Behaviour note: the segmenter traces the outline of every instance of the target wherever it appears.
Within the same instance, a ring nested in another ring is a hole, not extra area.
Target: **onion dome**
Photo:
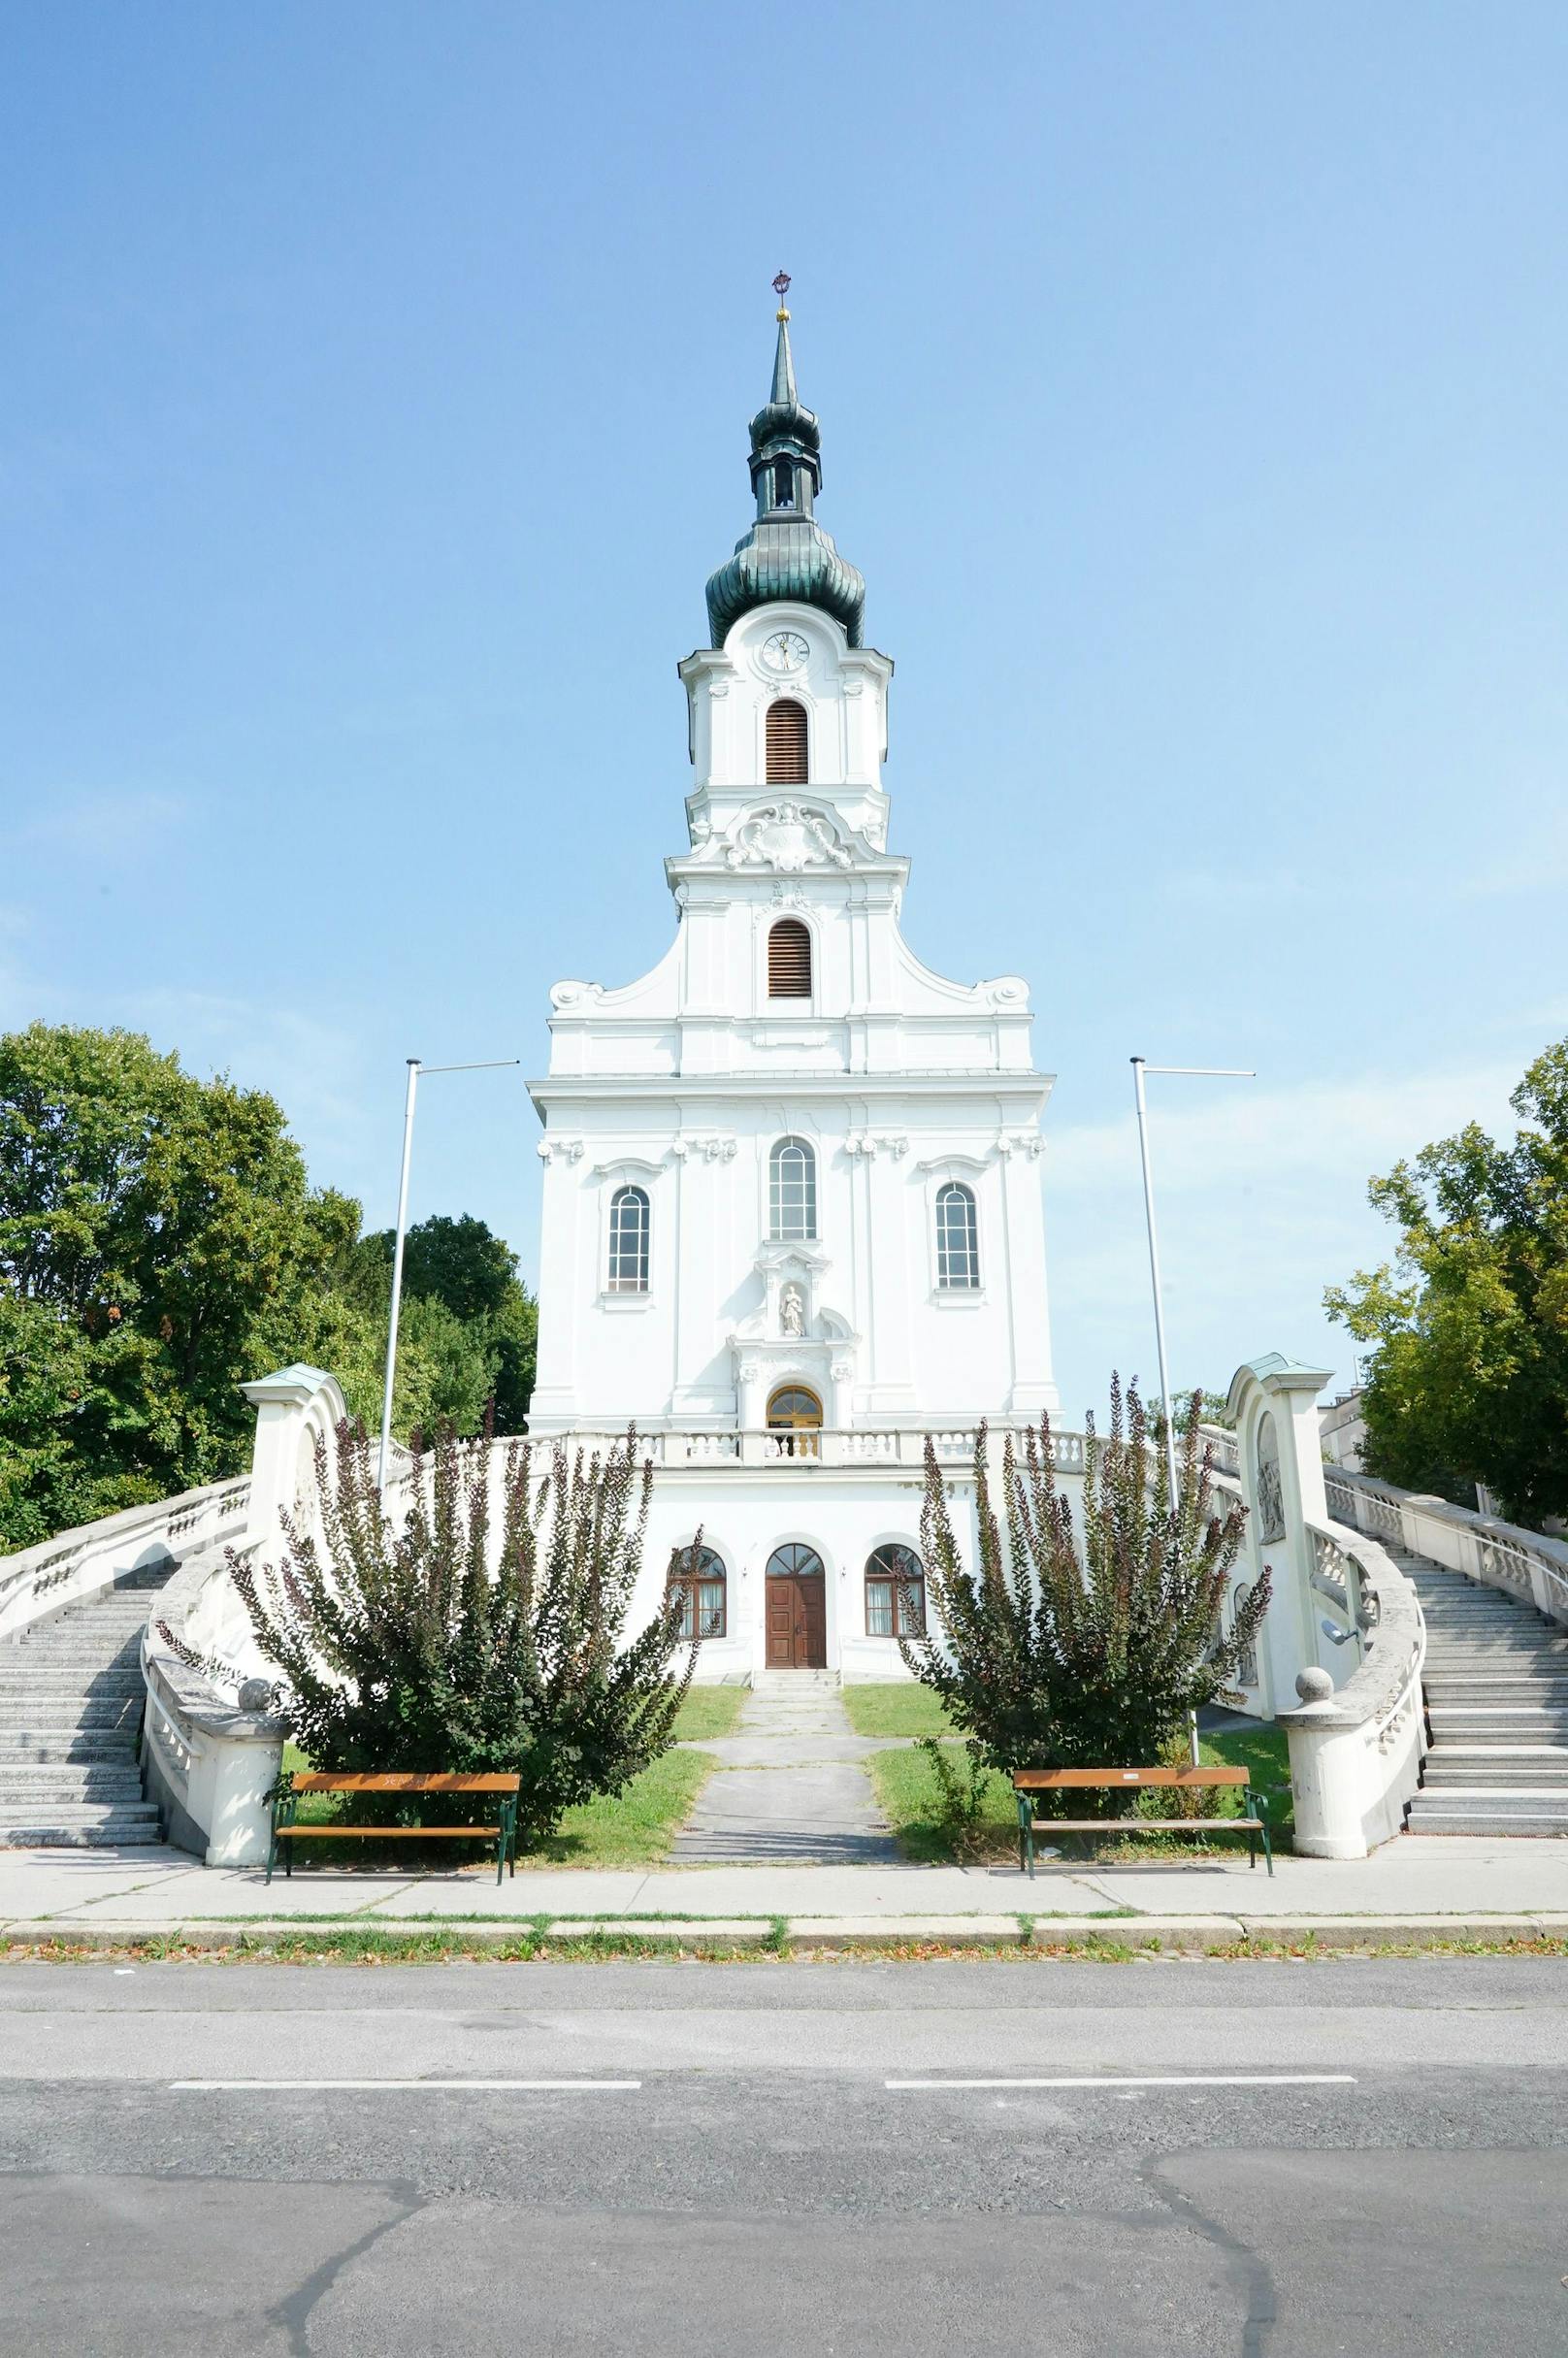
[[[770,397],[751,421],[749,469],[757,506],[757,519],[729,561],[712,574],[705,588],[711,644],[720,647],[736,619],[751,609],[776,600],[816,606],[839,621],[852,647],[862,645],[866,582],[814,519],[814,498],[821,485],[820,432],[817,416],[799,402],[788,332],[789,311],[781,306],[776,315],[778,331]]]

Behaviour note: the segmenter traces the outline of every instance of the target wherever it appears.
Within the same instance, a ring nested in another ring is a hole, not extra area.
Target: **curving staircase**
[[[173,1561],[137,1572],[0,1647],[0,1847],[114,1847],[153,1844],[161,1840],[157,1809],[144,1799],[136,1750],[145,1694],[139,1645],[156,1593],[178,1568]]]
[[[1385,1539],[1386,1550],[1417,1588],[1427,1624],[1427,1651],[1423,1684],[1430,1738],[1420,1789],[1409,1806],[1410,1834],[1568,1835],[1568,1633],[1531,1606]]]

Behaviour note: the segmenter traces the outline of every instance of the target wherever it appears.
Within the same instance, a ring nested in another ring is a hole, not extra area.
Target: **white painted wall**
[[[530,1429],[760,1425],[771,1391],[793,1379],[820,1392],[829,1424],[920,1425],[1004,1415],[1032,1418],[1057,1403],[1050,1359],[1039,1127],[1051,1081],[1032,1067],[1028,986],[1014,976],[961,986],[916,961],[898,932],[908,864],[885,849],[888,802],[880,784],[891,663],[873,650],[850,650],[837,623],[810,608],[778,603],[742,617],[725,645],[683,663],[696,783],[687,804],[690,851],[665,864],[679,914],[672,947],[648,974],[619,989],[570,980],[552,991],[550,1074],[533,1090],[544,1127],[539,1371]],[[768,1244],[768,1157],[781,1135],[804,1138],[817,1156],[818,1234],[789,1253]],[[644,1188],[652,1205],[651,1278],[645,1296],[606,1291],[609,1200],[625,1183]],[[933,1199],[949,1177],[975,1194],[982,1285],[971,1293],[937,1288]],[[766,709],[782,693],[808,708],[810,785],[767,786]],[[810,1001],[768,999],[768,933],[781,915],[798,916],[811,932],[814,986]],[[804,664],[781,676],[767,650],[781,631],[806,645]],[[778,1303],[792,1282],[807,1301],[803,1335],[783,1334]]]

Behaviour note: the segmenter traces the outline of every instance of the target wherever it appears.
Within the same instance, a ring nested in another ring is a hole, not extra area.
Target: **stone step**
[[[49,1813],[32,1825],[0,1825],[0,1849],[147,1848],[161,1842],[161,1831],[155,1813],[149,1819],[133,1818],[108,1811],[80,1818],[67,1818],[57,1812]]]
[[[1510,1609],[1495,1612],[1426,1607],[1424,1611],[1428,1632],[1468,1636],[1495,1634],[1517,1635],[1534,1640],[1553,1625],[1535,1617],[1529,1620]]]
[[[1562,1679],[1568,1666],[1562,1657],[1545,1654],[1540,1649],[1521,1649],[1505,1652],[1491,1650],[1485,1653],[1427,1651],[1425,1676],[1471,1677],[1507,1677],[1530,1674]]]
[[[20,1801],[0,1806],[0,1833],[42,1823],[65,1825],[96,1824],[110,1818],[127,1825],[157,1821],[158,1813],[154,1805],[142,1800],[114,1800],[108,1803],[53,1798],[44,1801]]]
[[[53,1763],[80,1764],[134,1760],[135,1726],[121,1732],[106,1729],[63,1732],[53,1738],[12,1740],[0,1732],[0,1783],[13,1767]]]
[[[142,1700],[136,1696],[96,1700],[90,1697],[58,1696],[5,1699],[0,1702],[0,1741],[61,1740],[70,1730],[98,1730],[134,1729],[142,1719]]]
[[[1428,1760],[1451,1757],[1484,1759],[1510,1757],[1536,1759],[1543,1761],[1560,1760],[1568,1765],[1568,1743],[1559,1743],[1523,1736],[1483,1743],[1471,1738],[1437,1738],[1430,1747],[1426,1756]]]
[[[1423,1683],[1428,1706],[1503,1705],[1518,1703],[1568,1710],[1568,1684],[1532,1678],[1492,1680],[1478,1678],[1439,1682],[1434,1680]]]
[[[1478,1802],[1460,1807],[1421,1809],[1419,1798],[1412,1804],[1406,1831],[1413,1836],[1461,1835],[1501,1837],[1568,1836],[1568,1802],[1555,1812],[1545,1805],[1518,1805],[1509,1809]]]
[[[1509,1662],[1427,1662],[1423,1676],[1427,1681],[1440,1680],[1447,1684],[1486,1681],[1503,1685],[1535,1681],[1568,1690],[1568,1665],[1551,1658],[1543,1660],[1532,1654]]]
[[[1449,1725],[1459,1716],[1496,1722],[1503,1728],[1511,1721],[1523,1719],[1534,1720],[1544,1718],[1559,1718],[1568,1722],[1568,1715],[1559,1704],[1550,1699],[1531,1698],[1494,1702],[1476,1699],[1441,1699],[1428,1696],[1427,1715],[1435,1728],[1440,1724]]]
[[[1568,1815],[1568,1786],[1499,1782],[1495,1784],[1446,1785],[1439,1788],[1421,1787],[1422,1794],[1432,1792],[1436,1802],[1445,1810],[1463,1804],[1484,1802],[1487,1806],[1518,1803],[1535,1806],[1550,1811],[1561,1810]]]
[[[1534,1788],[1568,1793],[1568,1762],[1533,1761],[1507,1754],[1491,1763],[1478,1756],[1450,1762],[1429,1753],[1422,1767],[1422,1790],[1451,1792],[1474,1785],[1497,1788],[1527,1785]]]
[[[59,1802],[109,1802],[122,1797],[136,1804],[143,1799],[140,1770],[129,1756],[121,1761],[80,1764],[12,1764],[0,1769],[0,1811],[23,1800],[30,1808],[41,1795]]]
[[[0,1663],[11,1669],[41,1660],[59,1663],[89,1662],[104,1666],[112,1662],[139,1663],[143,1631],[139,1629],[129,1633],[109,1633],[100,1637],[75,1634],[49,1642],[42,1639],[23,1640],[13,1649],[0,1650]]]
[[[134,1694],[144,1690],[144,1683],[140,1671],[134,1667],[117,1665],[85,1674],[76,1667],[58,1667],[43,1662],[24,1671],[0,1667],[0,1700],[18,1695],[89,1691],[100,1698],[114,1694]]]

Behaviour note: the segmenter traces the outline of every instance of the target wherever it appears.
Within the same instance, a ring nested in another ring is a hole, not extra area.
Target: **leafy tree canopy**
[[[1369,1197],[1400,1229],[1396,1261],[1326,1292],[1325,1307],[1372,1351],[1363,1388],[1367,1470],[1407,1487],[1469,1502],[1473,1483],[1484,1483],[1526,1524],[1568,1511],[1568,1045],[1567,1040],[1549,1049],[1531,1064],[1510,1102],[1523,1123],[1511,1144],[1498,1144],[1474,1123],[1370,1183]]]
[[[388,1289],[377,1238],[361,1239],[359,1204],[333,1190],[313,1190],[278,1102],[222,1077],[204,1082],[135,1032],[37,1025],[0,1038],[0,1549],[20,1548],[86,1520],[231,1474],[247,1464],[254,1418],[237,1386],[289,1360],[306,1359],[339,1373],[355,1413],[379,1420]],[[533,1384],[536,1316],[506,1245],[475,1219],[431,1221],[409,1234],[416,1278],[406,1302],[394,1424],[400,1433],[448,1418],[461,1431],[476,1430],[494,1394],[499,1430],[519,1430]]]

